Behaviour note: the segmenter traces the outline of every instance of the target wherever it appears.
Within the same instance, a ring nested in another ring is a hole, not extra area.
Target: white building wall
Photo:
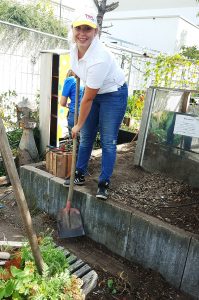
[[[174,52],[178,52],[179,50],[183,45],[188,46],[197,46],[199,49],[199,27],[195,26],[194,26],[190,23],[180,18],[179,19],[178,24],[178,28],[176,38]]]
[[[166,53],[172,53],[174,49],[175,45],[176,36],[178,29],[178,18],[174,17],[164,18],[154,17],[156,18],[146,17],[141,18],[137,18],[121,19],[112,20],[111,22],[113,26],[108,31],[111,35],[111,37],[119,38],[138,45],[144,48],[157,50]],[[104,22],[104,26],[108,24]]]
[[[120,5],[117,9],[111,12],[105,14],[105,19],[108,20],[119,17],[122,18],[134,17],[157,16],[172,16],[177,15],[182,17],[183,18],[187,19],[187,20],[195,25],[199,24],[199,17],[197,17],[197,13],[199,12],[199,7],[188,7],[168,8],[161,8],[145,9],[143,5],[143,10],[139,10],[135,9],[133,10],[127,7],[126,6],[126,10],[120,10]]]
[[[199,28],[182,18],[178,16],[152,16],[144,17],[128,17],[122,18],[122,17],[104,21],[104,26],[114,25],[107,30],[111,37],[122,39],[140,46],[144,48],[149,49],[157,50],[161,52],[169,54],[173,54],[180,51],[181,45],[193,46],[195,45],[199,47]]]

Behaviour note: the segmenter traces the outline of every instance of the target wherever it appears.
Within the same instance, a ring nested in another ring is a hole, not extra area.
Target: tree
[[[112,4],[107,5],[107,0],[93,0],[93,1],[97,8],[98,12],[97,19],[99,27],[99,31],[100,31],[99,33],[100,35],[103,27],[102,26],[104,14],[107,12],[109,12],[115,9],[119,6],[119,1],[111,3]]]
[[[0,20],[30,28],[49,33],[64,37],[67,35],[67,30],[65,25],[59,20],[54,16],[54,12],[50,0],[38,0],[33,3],[21,4],[16,1],[8,0],[0,0]]]
[[[182,46],[181,54],[189,59],[198,60],[199,60],[199,49],[195,46],[188,47],[186,46]]]

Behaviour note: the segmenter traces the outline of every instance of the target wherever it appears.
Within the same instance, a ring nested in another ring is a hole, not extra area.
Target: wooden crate
[[[71,173],[72,155],[71,151],[70,153],[69,153],[61,151],[56,151],[47,149],[46,154],[46,170],[50,173],[58,177],[63,178],[69,177]]]

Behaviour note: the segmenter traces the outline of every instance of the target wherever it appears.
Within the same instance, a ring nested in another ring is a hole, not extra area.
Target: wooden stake
[[[3,158],[5,166],[11,182],[15,196],[19,209],[22,219],[24,223],[28,238],[36,265],[39,273],[42,274],[44,264],[40,251],[38,244],[37,237],[33,229],[32,221],[31,217],[25,197],[20,181],[13,158],[12,153],[10,148],[5,130],[2,119],[0,117],[0,146],[1,154]]]

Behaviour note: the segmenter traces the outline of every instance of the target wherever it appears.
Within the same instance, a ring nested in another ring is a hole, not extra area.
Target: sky
[[[92,0],[71,0],[73,1],[69,0],[62,0],[62,4],[64,4],[68,6],[72,7],[76,9],[78,9],[81,7],[79,6],[84,7],[86,7],[84,6],[91,8],[95,8],[95,6]]]
[[[148,2],[150,0],[143,0],[143,5],[142,9],[145,7],[146,8],[145,13],[146,14],[159,14],[160,11],[161,13],[161,14],[172,15],[170,14],[176,15],[180,15],[196,25],[199,23],[199,16],[198,18],[196,17],[197,13],[199,10],[199,4],[197,4],[196,0],[163,0],[161,1],[165,2],[160,5],[159,0],[151,0],[151,4],[149,7]],[[94,0],[53,0],[58,2],[62,1],[60,2],[65,5],[72,7],[78,10],[85,9],[85,7],[91,9],[91,8],[97,11],[96,7],[93,1]],[[138,8],[139,9],[141,9],[140,4],[140,0],[132,0],[135,2],[131,4],[134,14],[139,14]],[[119,0],[120,2],[120,7],[126,3],[128,3],[128,1],[133,1],[131,0]],[[116,0],[107,0],[107,4],[109,4],[113,2],[116,2]],[[180,10],[176,7],[174,6],[181,6]],[[172,8],[169,9],[170,5]],[[161,5],[163,9],[161,10]],[[190,7],[186,6],[190,5]],[[149,9],[150,7],[150,11],[149,13]],[[142,15],[143,13],[143,9],[142,11]],[[117,13],[121,14],[121,12]]]

